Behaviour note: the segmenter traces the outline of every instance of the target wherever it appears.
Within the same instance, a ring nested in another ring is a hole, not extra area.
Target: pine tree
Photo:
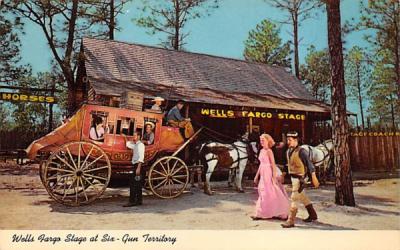
[[[376,31],[376,35],[366,35],[365,38],[374,48],[376,55],[380,56],[381,63],[385,64],[385,67],[391,68],[394,74],[389,74],[393,77],[392,81],[396,84],[397,98],[400,101],[400,2],[397,0],[375,0],[373,1],[368,1],[367,7],[361,2],[361,9],[362,9],[360,21],[355,28],[358,30],[367,30],[371,29]]]
[[[380,127],[388,126],[395,130],[397,129],[400,122],[400,102],[396,93],[397,87],[396,82],[392,80],[396,77],[395,72],[392,67],[388,67],[387,60],[392,54],[387,50],[383,50],[376,56],[377,60],[374,62],[371,80],[371,86],[367,93],[371,101],[371,105],[368,110],[371,115],[371,117],[377,124]]]
[[[374,30],[374,34],[367,33],[364,38],[371,44],[373,62],[373,66],[371,87],[368,92],[372,104],[368,110],[379,127],[390,125],[393,129],[397,128],[400,121],[400,34],[400,3],[396,0],[375,0],[368,2],[367,6],[361,1],[361,17],[359,22],[355,25],[351,26],[352,30]]]
[[[23,24],[20,18],[10,15],[11,9],[5,6],[3,2],[0,6],[0,84],[6,85],[10,85],[14,84],[16,80],[25,74],[29,72],[30,69],[28,65],[21,66],[20,61],[21,60],[20,49],[21,43],[19,37],[23,30]]]
[[[370,72],[369,62],[366,53],[363,52],[363,49],[357,46],[350,49],[346,56],[345,64],[346,68],[345,74],[346,80],[346,84],[348,91],[350,97],[358,101],[361,116],[362,126],[363,130],[365,128],[364,109],[365,111],[363,99],[364,100],[369,89],[371,79]]]
[[[321,5],[320,1],[316,0],[265,0],[274,7],[275,7],[283,11],[287,12],[288,16],[287,20],[283,22],[292,26],[293,45],[294,55],[294,64],[295,74],[298,79],[300,79],[299,48],[299,28],[302,22],[307,19],[311,16],[311,11],[317,8]]]
[[[185,39],[190,33],[184,31],[185,26],[189,20],[198,19],[204,15],[208,15],[211,9],[218,7],[218,0],[167,0],[163,1],[151,0],[142,0],[143,7],[142,12],[143,16],[134,19],[139,26],[147,28],[150,34],[162,33],[168,36],[164,40],[163,38],[162,45],[166,48],[171,48],[175,50],[181,50],[185,44]]]
[[[344,73],[343,56],[343,52],[341,34],[342,34],[341,27],[340,0],[326,0],[327,19],[328,31],[328,40],[331,65],[332,89],[331,105],[332,113],[332,127],[334,148],[335,184],[335,203],[339,205],[355,206],[355,202],[353,190],[352,177],[350,166],[350,158],[348,141],[349,132],[347,118],[346,99]]]
[[[268,20],[264,20],[259,24],[257,25],[255,29],[249,32],[248,38],[245,42],[244,56],[246,60],[255,62],[259,62],[271,65],[276,65],[286,67],[290,67],[291,62],[290,59],[290,47],[289,42],[282,44],[282,40],[279,36],[280,30],[277,25],[273,23]]]
[[[67,84],[68,94],[68,113],[71,114],[78,108],[79,102],[76,94],[82,90],[82,86],[78,86],[75,80],[75,75],[77,67],[77,61],[81,38],[85,36],[100,37],[106,37],[110,36],[110,28],[107,24],[110,17],[104,10],[104,5],[110,2],[103,0],[76,0],[66,1],[21,0],[17,1],[8,1],[4,3],[8,8],[13,9],[19,16],[35,23],[41,28],[52,53],[54,59],[63,75],[64,79]]]
[[[330,64],[329,57],[329,53],[327,49],[323,50],[317,51],[313,45],[308,48],[308,54],[305,59],[305,64],[300,66],[301,79],[314,97],[318,100],[324,102],[328,102],[330,94],[331,80]]]

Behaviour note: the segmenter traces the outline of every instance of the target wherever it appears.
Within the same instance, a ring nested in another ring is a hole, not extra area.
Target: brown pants
[[[304,188],[301,193],[298,192],[300,185],[300,181],[298,178],[294,178],[292,177],[291,179],[292,185],[291,204],[291,208],[298,208],[298,203],[301,203],[305,206],[309,205],[311,203],[308,197],[306,196]]]
[[[189,138],[194,134],[194,130],[192,125],[190,121],[180,121],[180,122],[172,120],[170,120],[169,119],[168,124],[173,127],[184,128],[185,130],[185,138]]]

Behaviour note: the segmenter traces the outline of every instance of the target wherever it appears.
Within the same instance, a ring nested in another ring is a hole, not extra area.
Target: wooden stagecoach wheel
[[[43,185],[45,186],[44,176],[45,162],[46,161],[40,161],[39,166],[39,173],[40,179]]]
[[[182,194],[186,187],[189,181],[189,171],[184,161],[176,157],[172,156],[166,156],[157,160],[151,167],[148,174],[148,180],[151,191],[157,196],[161,198],[174,198]]]
[[[43,185],[44,187],[45,185],[44,178],[44,174],[45,170],[46,160],[44,160],[50,156],[49,154],[47,155],[42,155],[40,156],[39,167],[39,174],[41,182]]]
[[[91,203],[97,198],[101,196],[107,187],[111,176],[111,165],[108,157],[104,151],[98,146],[92,143],[79,141],[80,142],[73,142],[62,145],[57,151],[53,152],[46,162],[44,166],[42,177],[45,187],[50,196],[58,202],[70,206],[77,206]]]

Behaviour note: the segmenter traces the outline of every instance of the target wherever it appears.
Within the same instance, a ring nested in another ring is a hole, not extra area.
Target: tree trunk
[[[110,0],[110,15],[109,32],[109,38],[110,40],[114,40],[115,21],[115,11],[114,0]]]
[[[49,112],[48,129],[49,134],[53,129],[53,103],[50,103],[49,106]],[[51,89],[51,96],[54,96],[55,92],[55,84],[56,84],[54,81]]]
[[[299,53],[298,48],[299,44],[298,39],[298,14],[296,13],[294,13],[293,24],[293,31],[294,39],[293,37],[294,49],[294,64],[295,74],[298,79],[300,79],[299,70]]]
[[[174,50],[179,50],[180,48],[179,40],[180,32],[180,8],[179,1],[175,1],[175,31],[173,41],[173,46]]]
[[[48,132],[50,133],[53,129],[53,104],[51,104],[53,103],[49,104],[49,113],[48,128]]]
[[[394,21],[395,33],[395,37],[394,35],[395,41],[395,68],[396,74],[397,92],[397,98],[399,102],[400,100],[400,50],[400,40],[399,36],[400,36],[399,26],[400,24],[396,21],[398,20],[398,16],[395,15]]]
[[[392,131],[394,132],[396,130],[395,119],[394,104],[394,99],[392,94],[390,97],[390,100],[391,111],[392,125]]]
[[[371,124],[370,117],[367,117],[367,122],[368,130],[370,130],[371,126]]]
[[[355,201],[353,192],[352,177],[350,166],[350,162],[348,142],[348,126],[346,110],[346,100],[344,74],[343,57],[341,34],[340,5],[340,0],[326,0],[327,17],[329,50],[331,63],[332,92],[331,96],[332,108],[332,122],[333,128],[332,130],[334,146],[334,160],[336,180],[335,185],[336,194],[335,195],[335,204],[342,205],[355,206]]]
[[[76,84],[72,70],[73,69],[65,69],[63,68],[62,70],[66,80],[68,89],[67,104],[67,110],[68,116],[71,116],[76,110],[77,109],[76,94],[77,89]]]
[[[76,92],[77,88],[75,83],[74,74],[71,64],[73,50],[74,38],[76,23],[78,16],[78,10],[79,0],[73,0],[71,15],[69,25],[68,33],[67,46],[63,62],[63,65],[61,65],[62,70],[66,79],[68,88],[68,115],[71,116],[75,112],[77,107],[76,98]]]
[[[358,64],[357,67],[357,82],[358,96],[360,108],[362,122],[362,126],[363,130],[365,128],[364,117],[362,101],[361,88],[360,70],[359,65]]]

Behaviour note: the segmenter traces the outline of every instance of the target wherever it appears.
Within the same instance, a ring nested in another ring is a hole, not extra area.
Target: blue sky
[[[266,18],[275,21],[285,20],[285,13],[273,8],[263,0],[220,0],[219,8],[212,10],[209,16],[194,20],[187,23],[186,30],[190,32],[185,49],[189,51],[239,59],[243,59],[244,42],[246,39],[250,30],[254,29],[256,25]],[[22,53],[23,61],[32,65],[34,71],[48,71],[50,67],[50,61],[52,56],[44,37],[42,30],[35,24],[27,22],[25,29],[26,34],[22,39]],[[131,20],[139,15],[138,4],[139,0],[135,0],[124,7],[124,14],[119,16],[118,21],[123,30],[115,34],[116,40],[156,46],[160,44],[159,36],[152,36],[147,34],[145,29],[139,27]],[[299,59],[302,64],[307,53],[307,49],[310,45],[314,45],[318,49],[322,49],[327,47],[327,37],[326,16],[325,11],[321,9],[316,17],[309,19],[302,23],[299,32],[301,41]],[[342,23],[346,20],[359,17],[359,0],[343,0],[341,5],[342,17]],[[345,47],[349,48],[355,45],[362,47],[367,47],[368,45],[362,38],[362,34],[358,32],[350,34],[345,37]],[[284,41],[291,40],[290,32],[290,26],[284,25],[281,28],[281,37]],[[357,113],[358,109],[355,103],[350,102],[348,106],[349,110]]]

